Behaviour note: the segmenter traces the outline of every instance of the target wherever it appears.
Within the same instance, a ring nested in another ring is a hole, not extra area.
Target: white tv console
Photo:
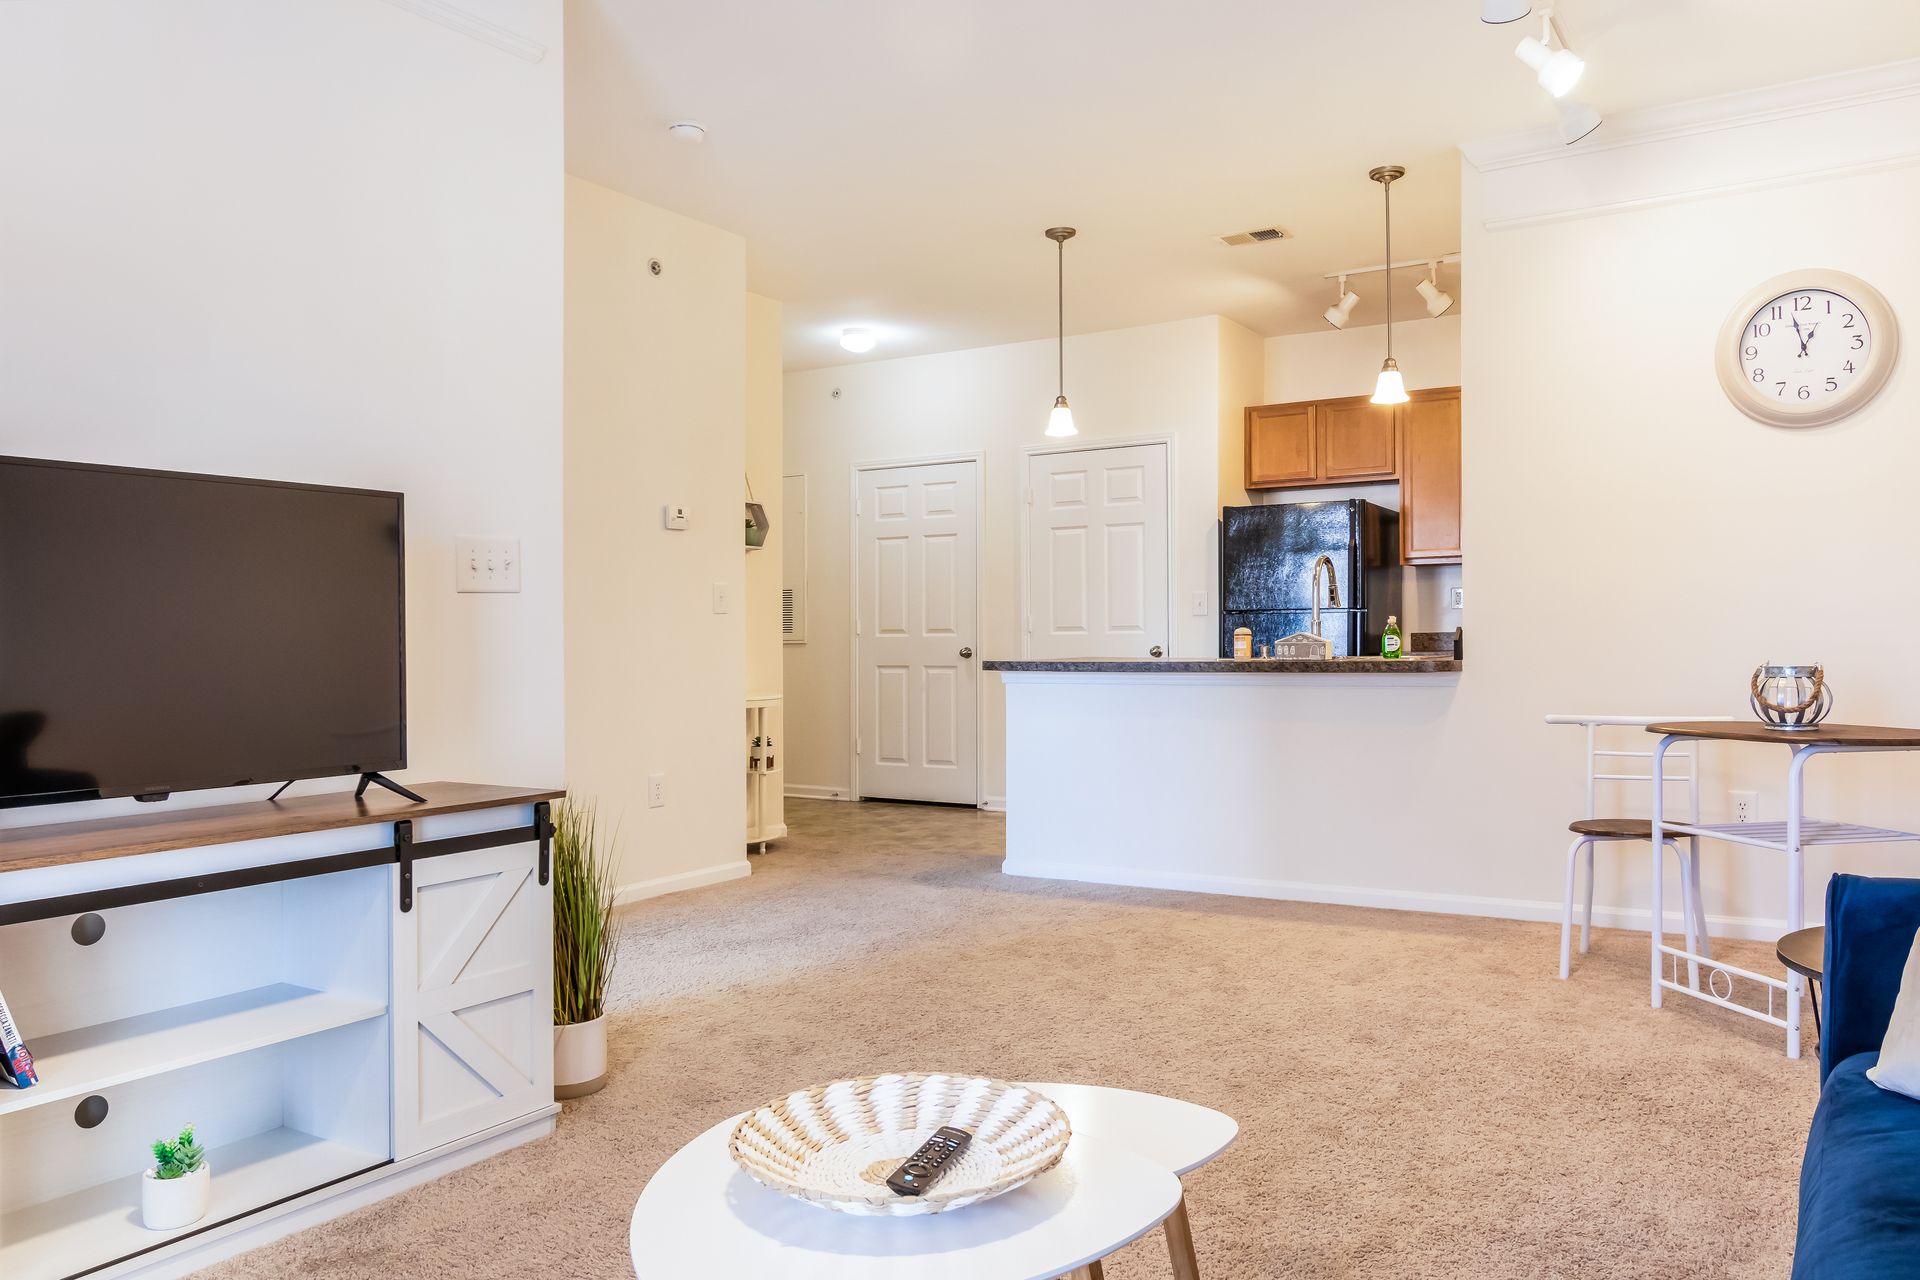
[[[437,782],[418,788],[427,803],[345,793],[0,830],[0,987],[37,1062],[40,1084],[24,1091],[0,1083],[0,1276],[177,1276],[553,1131],[550,822],[551,791]],[[195,1124],[212,1168],[212,1210],[198,1224],[172,1232],[146,1231],[140,1220],[140,1180],[151,1141]]]

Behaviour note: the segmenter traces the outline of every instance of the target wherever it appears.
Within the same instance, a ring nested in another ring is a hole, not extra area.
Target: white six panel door
[[[393,869],[394,1155],[402,1159],[536,1110],[552,1102],[552,1037],[551,887],[537,883],[538,844],[529,843],[417,860],[414,865],[414,900],[411,912],[398,911],[398,868]]]
[[[859,796],[977,804],[977,658],[976,654],[977,462],[955,462],[858,472],[857,745]]]
[[[1029,656],[1038,660],[1089,657],[1141,659],[1165,654],[1169,645],[1167,447],[1160,443],[1032,455],[1029,466],[1027,551]]]

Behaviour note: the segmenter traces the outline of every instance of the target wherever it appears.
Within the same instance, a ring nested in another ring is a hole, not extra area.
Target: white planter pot
[[[159,1180],[152,1169],[146,1170],[142,1182],[142,1217],[145,1227],[154,1230],[173,1230],[189,1226],[207,1215],[210,1204],[211,1173],[209,1165],[203,1164],[197,1171],[174,1179]]]
[[[605,1086],[607,1073],[605,1017],[582,1023],[554,1026],[554,1098],[561,1100],[581,1097],[598,1091]]]

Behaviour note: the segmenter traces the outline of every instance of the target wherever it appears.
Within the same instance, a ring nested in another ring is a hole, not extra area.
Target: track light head
[[[1323,312],[1323,317],[1334,329],[1343,329],[1350,319],[1352,313],[1359,300],[1357,295],[1346,289],[1346,278],[1343,274],[1339,279],[1339,296],[1337,302]]]
[[[1588,103],[1574,99],[1555,102],[1559,130],[1564,142],[1569,145],[1577,142],[1592,134],[1603,122],[1600,113]]]
[[[1523,19],[1531,13],[1531,0],[1482,0],[1482,22],[1491,25],[1500,25]]]
[[[1516,47],[1515,55],[1535,72],[1538,83],[1552,97],[1557,99],[1566,96],[1580,80],[1585,68],[1584,60],[1565,47],[1554,48],[1557,34],[1550,9],[1543,12],[1541,37],[1524,37]]]
[[[1428,279],[1419,282],[1416,286],[1416,290],[1422,298],[1430,318],[1438,318],[1453,307],[1454,301],[1452,296],[1440,290],[1437,285],[1438,262],[1430,263],[1430,274]]]

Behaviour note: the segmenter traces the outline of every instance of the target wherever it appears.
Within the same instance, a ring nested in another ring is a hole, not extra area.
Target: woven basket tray
[[[844,1213],[880,1216],[914,1216],[963,1207],[1017,1188],[1060,1161],[1072,1136],[1067,1116],[1052,1100],[1021,1086],[974,1076],[898,1074],[832,1083],[775,1099],[741,1118],[730,1139],[732,1158],[757,1182],[807,1202]],[[898,1196],[885,1185],[886,1177],[943,1124],[971,1130],[974,1139],[926,1195]]]

